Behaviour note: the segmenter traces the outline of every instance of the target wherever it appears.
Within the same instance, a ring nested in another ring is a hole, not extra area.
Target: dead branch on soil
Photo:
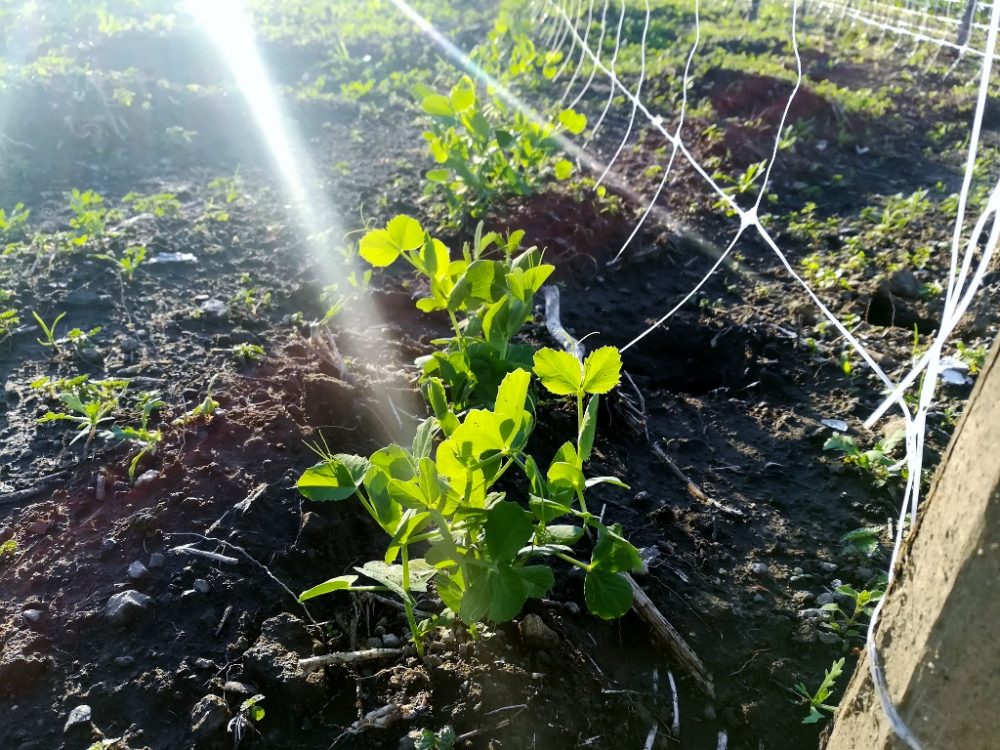
[[[666,453],[658,443],[650,443],[653,453],[684,483],[689,494],[697,500],[719,511],[742,519],[746,517],[743,511],[721,503],[706,495],[698,485],[692,481]]]
[[[368,661],[399,656],[404,653],[403,648],[373,648],[354,651],[336,652],[319,656],[300,659],[299,664],[300,669],[307,674],[323,667],[335,664],[349,664],[364,661]]]

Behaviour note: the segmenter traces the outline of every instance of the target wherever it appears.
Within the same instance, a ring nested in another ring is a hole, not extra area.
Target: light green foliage
[[[59,421],[68,421],[76,425],[77,435],[72,439],[71,444],[85,437],[88,447],[97,434],[98,429],[112,420],[111,414],[118,406],[120,398],[128,387],[128,380],[111,380],[91,381],[85,377],[66,381],[58,381],[53,386],[58,387],[57,396],[63,407],[62,411],[49,411],[37,421],[44,424]]]
[[[584,495],[588,489],[603,482],[624,486],[614,477],[586,478],[583,469],[593,443],[598,395],[581,416],[577,441],[563,444],[544,473],[525,450],[534,422],[527,400],[531,374],[520,368],[506,375],[496,394],[494,409],[470,409],[461,420],[452,412],[424,421],[409,449],[393,444],[367,457],[325,453],[322,461],[304,472],[297,485],[301,493],[313,501],[338,501],[354,496],[391,538],[384,558],[355,570],[376,583],[357,585],[358,575],[338,576],[302,593],[302,600],[340,590],[387,590],[402,598],[418,648],[423,630],[415,621],[413,592],[423,590],[432,578],[446,607],[470,627],[482,621],[500,622],[515,618],[528,598],[542,597],[554,584],[554,573],[543,560],[554,557],[586,570],[585,597],[590,611],[606,619],[620,616],[631,606],[631,588],[621,573],[640,567],[639,551],[623,538],[620,526],[606,526],[587,510]],[[514,466],[523,472],[529,485],[528,511],[492,488]],[[600,356],[593,376],[598,390],[619,377],[611,357]],[[588,529],[598,537],[589,563],[568,554]],[[423,558],[412,558],[410,546],[421,542],[429,545]],[[440,431],[446,437],[434,448],[434,438]]]
[[[256,318],[263,309],[271,306],[272,298],[272,293],[266,290],[262,290],[254,285],[249,274],[243,273],[240,278],[241,289],[233,297],[233,302],[237,304],[248,317]]]
[[[722,172],[716,172],[712,178],[720,185],[729,185],[722,190],[731,198],[736,198],[744,195],[754,190],[757,182],[764,176],[768,160],[763,160],[750,165],[741,173],[734,177]],[[730,205],[728,200],[720,197],[714,204],[713,208],[724,210],[727,216],[732,216],[737,213]]]
[[[264,708],[260,705],[265,699],[264,694],[256,694],[241,703],[235,715],[227,724],[227,731],[234,736],[234,748],[238,748],[247,730],[265,717],[266,713]]]
[[[33,311],[32,314],[36,321],[42,329],[44,338],[35,339],[42,345],[53,349],[55,353],[59,353],[59,345],[60,341],[55,337],[57,327],[59,323],[66,314],[65,312],[59,313],[52,322],[51,324],[46,324],[44,320],[39,316],[37,312]]]
[[[24,207],[24,204],[19,202],[15,206],[8,214],[3,208],[0,208],[0,237],[6,243],[15,243],[21,240],[25,237],[27,230],[27,223],[30,213],[30,211]]]
[[[108,223],[121,217],[117,210],[107,208],[103,197],[92,190],[82,192],[77,189],[73,189],[69,197],[69,203],[72,214],[69,223],[75,233],[70,242],[75,245],[83,245],[91,241],[99,240],[105,236]]]
[[[159,218],[166,217],[171,218],[180,215],[181,208],[180,203],[175,194],[165,192],[147,195],[131,192],[122,197],[122,202],[130,207],[135,214],[149,213]]]
[[[971,347],[960,341],[956,342],[957,355],[969,368],[969,373],[973,375],[978,374],[981,370],[985,363],[987,354],[987,347],[984,343],[976,347]]]
[[[424,112],[431,118],[431,127],[423,133],[436,166],[427,173],[426,195],[440,194],[444,197],[450,222],[459,223],[465,216],[480,217],[494,200],[505,196],[530,194],[550,174],[561,180],[569,179],[573,172],[572,162],[558,158],[559,144],[555,137],[561,130],[578,135],[586,127],[586,116],[569,109],[558,112],[557,122],[537,123],[519,110],[510,108],[496,93],[477,87],[470,77],[464,76],[445,94],[438,93],[424,85],[417,85],[414,91]]]
[[[210,181],[208,187],[210,195],[205,207],[203,219],[221,222],[227,222],[230,218],[229,207],[240,199],[239,180],[239,168],[232,176],[221,176]]]
[[[112,439],[129,442],[134,444],[140,449],[130,462],[128,473],[129,479],[134,482],[136,471],[142,459],[155,454],[163,438],[163,432],[158,429],[153,430],[149,428],[149,421],[153,411],[163,408],[166,404],[161,400],[156,392],[142,392],[138,398],[138,405],[141,411],[140,423],[138,427],[114,425],[101,435],[105,439]]]
[[[11,539],[0,544],[0,561],[3,561],[8,558],[13,558],[17,553],[19,548],[18,541]]]
[[[436,733],[429,729],[420,730],[419,734],[416,739],[414,745],[415,750],[454,750],[457,737],[453,728],[449,726],[446,726]]]
[[[849,598],[851,602],[851,613],[846,612],[837,602],[832,602],[823,606],[823,610],[830,613],[831,619],[824,622],[823,626],[835,633],[848,642],[852,638],[863,638],[863,627],[871,617],[878,602],[884,594],[885,580],[882,576],[874,588],[858,590],[846,584],[839,585],[835,589],[836,594]]]
[[[215,381],[218,375],[214,375],[209,381],[204,399],[190,410],[174,420],[171,425],[175,427],[186,427],[201,420],[210,421],[216,410],[219,406],[219,402],[212,397],[212,392]]]
[[[233,356],[237,361],[246,363],[251,362],[257,362],[263,360],[267,354],[261,345],[244,342],[233,346],[232,351]]]
[[[5,289],[0,289],[0,343],[6,341],[14,332],[20,322],[20,318],[16,310],[12,308],[7,309],[3,306],[10,301],[14,297],[13,293]]]
[[[117,258],[113,253],[103,253],[93,256],[99,259],[106,260],[114,264],[122,279],[130,283],[132,282],[135,272],[146,259],[147,255],[147,248],[144,246],[130,246],[125,248],[121,258]]]
[[[859,557],[871,558],[878,553],[880,546],[880,537],[883,530],[878,527],[862,527],[848,532],[841,537],[841,541],[847,551]]]
[[[876,442],[870,450],[862,451],[854,439],[845,435],[833,435],[824,444],[823,449],[839,451],[844,462],[855,467],[871,476],[874,485],[878,487],[884,486],[891,479],[906,476],[905,468],[900,462],[891,457],[891,453],[905,438],[905,431],[900,430]]]
[[[503,377],[517,367],[530,368],[531,348],[512,341],[531,316],[535,294],[553,271],[553,266],[542,263],[540,251],[533,247],[522,251],[520,245],[524,233],[519,231],[503,237],[493,232],[484,234],[480,223],[472,244],[463,248],[461,257],[455,258],[441,241],[431,237],[415,219],[401,215],[392,219],[384,229],[372,229],[362,237],[359,246],[360,256],[377,268],[387,266],[401,258],[427,279],[430,295],[416,302],[418,309],[429,313],[439,311],[447,313],[455,336],[435,343],[441,347],[420,362],[424,371],[420,382],[427,388],[445,387],[451,404],[457,412],[474,403],[489,406]]]
[[[834,690],[837,679],[842,675],[845,662],[845,657],[832,662],[831,668],[825,671],[824,679],[815,693],[811,693],[805,685],[801,682],[795,685],[795,689],[809,704],[809,713],[803,720],[803,724],[811,724],[821,722],[825,717],[823,711],[831,714],[836,711],[836,706],[825,703]]]

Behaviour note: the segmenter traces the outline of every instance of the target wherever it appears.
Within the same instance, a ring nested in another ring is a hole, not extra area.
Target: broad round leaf
[[[367,232],[359,243],[359,251],[362,257],[373,266],[378,267],[390,266],[400,254],[400,250],[386,230],[382,229],[377,229]]]
[[[488,511],[485,532],[487,548],[492,558],[498,561],[512,561],[531,537],[533,530],[530,515],[517,504],[510,502],[501,502],[496,504]]]
[[[386,224],[386,232],[399,250],[404,251],[412,251],[424,245],[424,232],[419,222],[411,217],[404,215],[397,215]]]
[[[572,109],[565,109],[560,112],[558,118],[560,123],[573,135],[579,135],[586,127],[587,119],[585,115]]]
[[[587,573],[584,586],[586,603],[590,612],[604,619],[615,619],[625,614],[632,605],[632,592],[630,584],[622,575],[601,570],[592,570]]]
[[[432,94],[427,96],[422,100],[421,105],[424,111],[433,116],[439,116],[452,117],[455,113],[448,98],[439,94]]]
[[[574,395],[580,390],[583,373],[579,361],[572,355],[567,352],[544,348],[534,354],[534,371],[548,391],[556,395]]]
[[[562,159],[554,165],[554,175],[559,180],[566,180],[572,175],[574,168],[572,162],[566,159]]]
[[[620,381],[622,364],[620,352],[617,348],[608,346],[597,349],[588,356],[584,363],[584,369],[583,390],[588,393],[597,394],[606,393],[616,387]]]

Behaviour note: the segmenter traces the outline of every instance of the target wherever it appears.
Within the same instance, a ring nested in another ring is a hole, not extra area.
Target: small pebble
[[[826,561],[821,561],[818,563],[818,567],[825,572],[833,572],[837,570],[838,566],[834,563]]]
[[[824,614],[823,610],[816,608],[807,608],[799,611],[799,616],[804,619],[821,619]]]
[[[74,708],[70,713],[64,726],[64,732],[67,732],[74,727],[91,722],[92,710],[89,705],[83,704]]]
[[[158,471],[150,469],[144,472],[135,480],[134,485],[137,488],[155,481],[160,475]]]
[[[370,648],[381,648],[383,645],[383,640],[378,637],[371,637],[367,639],[367,646]]]
[[[756,562],[751,565],[752,572],[758,575],[762,575],[767,574],[769,569],[767,564],[762,562]]]
[[[144,564],[137,560],[129,564],[128,573],[129,577],[133,579],[140,579],[145,577],[150,573]]]
[[[384,647],[389,648],[398,648],[400,644],[400,640],[399,637],[391,633],[387,633],[382,636],[382,643]]]
[[[194,590],[202,594],[208,594],[211,590],[211,584],[207,580],[202,578],[194,579],[193,586]]]
[[[154,569],[159,568],[163,566],[165,562],[165,556],[161,553],[157,552],[150,555],[148,566],[150,569]]]
[[[215,664],[211,660],[201,657],[195,660],[195,666],[200,669],[211,669],[215,667]]]
[[[821,607],[834,602],[835,598],[832,593],[825,592],[816,597],[816,603],[818,607]]]
[[[24,610],[22,614],[25,620],[31,623],[36,623],[42,618],[43,614],[42,610],[38,609],[28,609]]]
[[[115,665],[121,667],[127,667],[132,665],[135,661],[134,657],[129,655],[116,657],[114,660]]]
[[[753,601],[757,603],[764,603],[766,602],[766,598],[760,593],[756,593],[753,598]]]

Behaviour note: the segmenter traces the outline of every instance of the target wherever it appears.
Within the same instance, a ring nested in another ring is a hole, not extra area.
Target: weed
[[[858,557],[871,558],[877,554],[880,548],[880,537],[883,529],[876,527],[862,527],[848,532],[841,537],[841,541],[846,551]]]
[[[233,735],[234,748],[238,748],[248,729],[253,728],[255,723],[260,722],[265,716],[265,709],[260,705],[265,699],[264,694],[256,694],[242,702],[236,714],[227,724],[227,731]]]
[[[71,444],[85,437],[86,445],[90,445],[101,426],[112,420],[110,415],[118,406],[120,397],[128,387],[128,380],[112,380],[94,381],[74,379],[73,381],[63,381],[67,385],[57,393],[66,410],[59,412],[49,411],[39,419],[39,423],[49,423],[57,421],[69,421],[77,425],[77,435],[71,440]]]
[[[839,585],[834,589],[835,593],[850,599],[852,604],[852,610],[849,615],[837,602],[832,602],[822,606],[823,610],[830,613],[831,619],[823,623],[824,626],[845,640],[863,637],[863,625],[871,616],[875,607],[884,594],[885,580],[883,576],[877,585],[872,589],[857,590],[846,584]]]
[[[237,361],[245,363],[256,362],[262,361],[267,354],[261,345],[243,342],[233,346],[232,351],[233,356]]]
[[[12,558],[17,554],[19,547],[18,543],[15,539],[10,539],[0,544],[0,561],[2,561],[9,557]]]
[[[446,726],[437,732],[426,728],[421,730],[415,740],[414,746],[415,750],[454,750],[457,739],[454,729],[450,726]]]
[[[175,194],[167,192],[145,195],[134,192],[130,192],[121,198],[123,203],[130,206],[136,214],[148,213],[158,217],[175,217],[179,215],[181,210],[181,205]]]
[[[16,243],[24,239],[27,231],[27,222],[30,215],[30,211],[24,207],[24,204],[19,202],[14,207],[9,214],[2,208],[0,208],[0,237],[6,243]]]
[[[142,263],[146,260],[147,250],[146,246],[130,246],[125,248],[122,258],[118,258],[112,253],[104,253],[95,255],[94,257],[114,263],[119,273],[125,281],[130,283],[133,279],[135,272]]]
[[[140,449],[130,462],[128,473],[130,481],[134,482],[136,470],[144,457],[154,455],[164,437],[160,429],[151,430],[148,425],[151,414],[154,410],[163,408],[166,404],[161,400],[156,392],[145,392],[140,394],[138,404],[141,410],[141,419],[139,427],[120,427],[115,425],[101,435],[106,439],[115,439],[136,444]]]
[[[230,217],[227,207],[236,202],[240,198],[239,185],[239,167],[231,177],[225,176],[216,178],[209,182],[208,187],[210,196],[206,204],[205,211],[203,218],[220,222],[227,222]]]
[[[809,706],[809,714],[804,718],[802,723],[807,724],[818,723],[825,718],[823,711],[833,714],[836,710],[836,706],[827,704],[826,702],[834,690],[837,679],[842,675],[845,662],[843,657],[832,663],[831,667],[825,671],[824,679],[815,693],[810,693],[805,684],[801,682],[795,685],[795,691],[807,701]]]
[[[120,216],[116,210],[108,209],[104,204],[104,198],[92,190],[82,192],[77,189],[73,189],[69,197],[70,208],[73,214],[69,222],[71,227],[75,230],[75,235],[70,242],[75,245],[83,245],[90,241],[101,239],[105,236],[107,225],[110,221],[116,220]]]
[[[219,402],[212,397],[212,392],[217,375],[214,375],[210,380],[207,387],[205,396],[201,402],[184,414],[174,420],[171,424],[177,427],[185,427],[204,418],[209,422],[219,406]]]
[[[46,347],[52,348],[57,355],[60,351],[59,345],[60,341],[55,336],[57,326],[67,313],[63,312],[57,315],[50,325],[45,323],[43,319],[39,316],[37,312],[33,311],[32,314],[35,319],[43,331],[44,338],[37,338],[38,343]]]
[[[981,370],[985,363],[987,355],[987,346],[984,344],[974,348],[967,345],[961,341],[956,341],[957,357],[969,367],[969,373],[972,375],[978,374]]]
[[[870,475],[876,487],[880,487],[885,485],[890,479],[905,475],[904,469],[900,462],[892,458],[890,454],[905,438],[905,431],[899,430],[891,435],[876,442],[870,451],[862,451],[854,439],[845,435],[833,435],[825,443],[822,449],[840,451],[844,462]]]
[[[272,300],[272,292],[264,291],[254,286],[250,275],[245,273],[240,276],[241,289],[233,296],[232,301],[242,308],[248,317],[256,318],[263,308],[270,307]]]

